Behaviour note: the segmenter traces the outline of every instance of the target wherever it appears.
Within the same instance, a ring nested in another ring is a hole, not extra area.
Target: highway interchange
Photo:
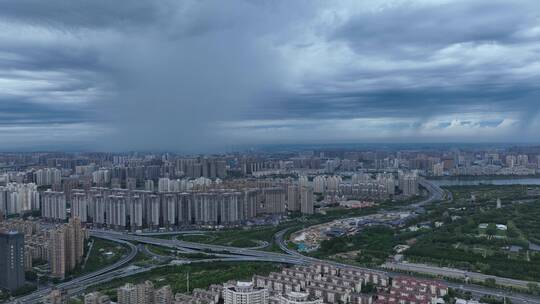
[[[288,248],[284,236],[288,229],[278,231],[274,237],[276,242],[284,253],[269,252],[256,249],[244,248],[188,242],[175,239],[167,239],[155,238],[156,234],[129,234],[117,232],[96,230],[91,231],[90,236],[120,243],[129,248],[129,253],[120,260],[95,272],[78,277],[69,281],[55,285],[54,288],[65,290],[69,296],[81,294],[87,287],[115,279],[130,276],[142,272],[148,271],[161,266],[141,267],[136,267],[128,265],[137,255],[140,248],[132,243],[156,245],[173,249],[183,253],[204,253],[212,255],[212,259],[203,260],[179,261],[183,263],[188,263],[222,261],[260,261],[299,265],[305,265],[313,263],[324,263],[342,267],[354,268],[382,273],[391,276],[402,275],[391,271],[358,267],[331,261],[321,260],[306,256]],[[515,303],[540,303],[540,298],[527,294],[516,293],[503,290],[486,288],[478,285],[467,284],[444,281],[448,286],[470,292],[476,296],[490,295],[500,297],[504,296],[510,299]],[[430,197],[423,201],[406,207],[408,209],[413,209],[432,202],[441,200],[448,196],[443,189],[424,179],[420,184],[430,192]],[[51,288],[47,286],[30,294],[16,299],[14,303],[28,304],[33,303],[39,303],[44,296],[51,292]],[[143,249],[148,254],[147,249]]]

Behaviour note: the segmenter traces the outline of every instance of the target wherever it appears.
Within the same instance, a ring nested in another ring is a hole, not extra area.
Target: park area
[[[534,194],[540,192],[533,186],[502,186],[480,185],[478,186],[455,186],[446,188],[451,192],[454,199],[450,201],[438,202],[425,206],[425,211],[413,218],[400,227],[376,226],[366,227],[353,234],[347,234],[322,241],[319,248],[309,254],[315,257],[329,259],[362,266],[379,266],[391,259],[455,268],[499,276],[540,282],[540,198]]]
[[[469,186],[449,187],[455,201],[430,207],[431,220],[437,220],[444,224],[438,228],[429,230],[415,238],[414,243],[405,253],[407,260],[413,262],[425,263],[456,268],[499,276],[534,281],[540,281],[540,217],[540,202],[537,197],[530,196],[527,186],[493,186],[482,185],[478,186]]]

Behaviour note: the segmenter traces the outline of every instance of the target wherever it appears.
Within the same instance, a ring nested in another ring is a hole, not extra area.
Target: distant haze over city
[[[22,0],[0,2],[0,139],[2,151],[31,150],[111,151],[150,150],[189,152],[235,151],[263,145],[341,143],[490,143],[494,142],[535,143],[539,142],[540,24],[540,2],[533,0],[504,1],[500,0],[336,1],[231,1],[226,3],[207,1],[157,1],[143,0],[132,3],[100,0],[87,2]]]

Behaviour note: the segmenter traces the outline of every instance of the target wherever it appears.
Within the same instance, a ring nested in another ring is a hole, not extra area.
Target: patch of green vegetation
[[[10,294],[6,291],[0,290],[0,303],[4,303],[5,301],[9,300],[10,296]]]
[[[349,260],[345,261],[365,266],[377,266],[383,263],[386,259],[393,251],[393,247],[398,244],[398,239],[395,235],[393,229],[382,226],[373,226],[365,229],[355,235],[338,237],[321,242],[320,248],[310,255],[320,258],[331,258],[336,254],[354,251],[359,251],[354,261]]]
[[[153,253],[159,255],[164,256],[168,256],[175,253],[175,251],[176,250],[165,247],[155,245],[151,244],[145,244],[146,248]]]
[[[210,233],[206,234],[190,234],[180,235],[176,238],[184,241],[200,243],[209,243],[214,242],[216,238],[213,233]]]
[[[280,253],[284,253],[283,252],[279,246],[275,241],[272,241],[269,246],[265,247],[260,250],[264,251]]]
[[[68,304],[81,304],[85,302],[82,299],[73,297],[68,300]]]
[[[22,296],[28,294],[29,294],[37,289],[36,285],[26,284],[24,286],[20,287],[12,292],[11,291],[11,296],[16,297]]]
[[[528,288],[529,292],[530,292],[535,295],[540,295],[540,284],[531,282],[531,283],[528,284]]]
[[[480,297],[480,301],[481,303],[494,304],[511,304],[512,302],[507,298],[502,298],[494,296],[486,296],[488,295]]]
[[[164,239],[173,239],[179,234],[159,234],[158,235],[154,235],[150,236],[153,238]]]
[[[128,248],[115,242],[110,241],[97,238],[92,238],[93,244],[88,255],[88,260],[70,273],[69,276],[78,276],[96,271],[108,265],[114,264],[116,262],[128,253]]]
[[[154,263],[153,262],[152,259],[148,256],[139,251],[135,257],[132,261],[132,265],[133,264],[137,266],[144,267]]]
[[[495,206],[496,199],[499,198],[504,202],[514,200],[532,198],[527,195],[527,187],[522,185],[473,185],[469,186],[450,186],[445,188],[452,192],[454,202],[461,203],[466,202],[471,199],[471,195],[475,195],[475,204],[480,205],[484,205],[485,203],[489,203]]]
[[[417,242],[405,253],[408,261],[434,264],[440,266],[447,266],[499,276],[525,280],[540,281],[540,252],[529,250],[529,242],[539,243],[540,237],[540,202],[527,196],[526,186],[504,186],[482,185],[480,186],[469,186],[449,187],[453,194],[454,202],[427,207],[428,212],[417,220],[438,220],[445,223],[442,227],[425,233],[417,237]],[[499,197],[503,203],[500,209],[496,209],[496,201]],[[496,224],[505,224],[508,229],[497,229]],[[488,224],[480,229],[479,224]]]
[[[182,235],[177,238],[179,239],[191,242],[238,247],[242,247],[245,248],[258,246],[260,241],[271,243],[273,235],[278,231],[276,227],[266,227],[264,228],[242,229],[225,230],[201,235],[200,234],[194,235]]]
[[[191,234],[181,235],[177,237],[180,240],[191,242],[216,245],[220,245],[244,248],[258,247],[265,242],[269,245],[258,249],[265,251],[278,252],[282,252],[278,245],[275,243],[274,236],[276,233],[286,228],[289,228],[293,231],[299,230],[307,224],[302,221],[289,221],[276,226],[268,227],[259,227],[247,229],[234,229],[212,232],[208,232],[204,234]]]
[[[211,259],[217,257],[214,255],[202,253],[178,253],[177,250],[159,246],[155,245],[147,244],[149,245],[145,245],[149,251],[150,251],[156,254],[164,256],[169,256],[175,258],[181,258],[197,260],[204,259]]]

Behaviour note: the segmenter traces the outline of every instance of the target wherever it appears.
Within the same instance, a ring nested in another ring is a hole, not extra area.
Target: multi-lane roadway
[[[129,253],[116,262],[97,271],[78,277],[66,282],[60,283],[54,286],[54,288],[67,290],[73,287],[85,286],[85,283],[94,279],[106,276],[110,276],[114,275],[114,270],[119,268],[125,265],[135,258],[138,251],[136,246],[129,242],[119,239],[104,236],[103,238],[109,240],[117,242],[126,246],[129,248]],[[18,298],[13,302],[17,303],[38,303],[43,297],[51,292],[52,288],[51,287],[47,287],[38,290],[28,295]]]

